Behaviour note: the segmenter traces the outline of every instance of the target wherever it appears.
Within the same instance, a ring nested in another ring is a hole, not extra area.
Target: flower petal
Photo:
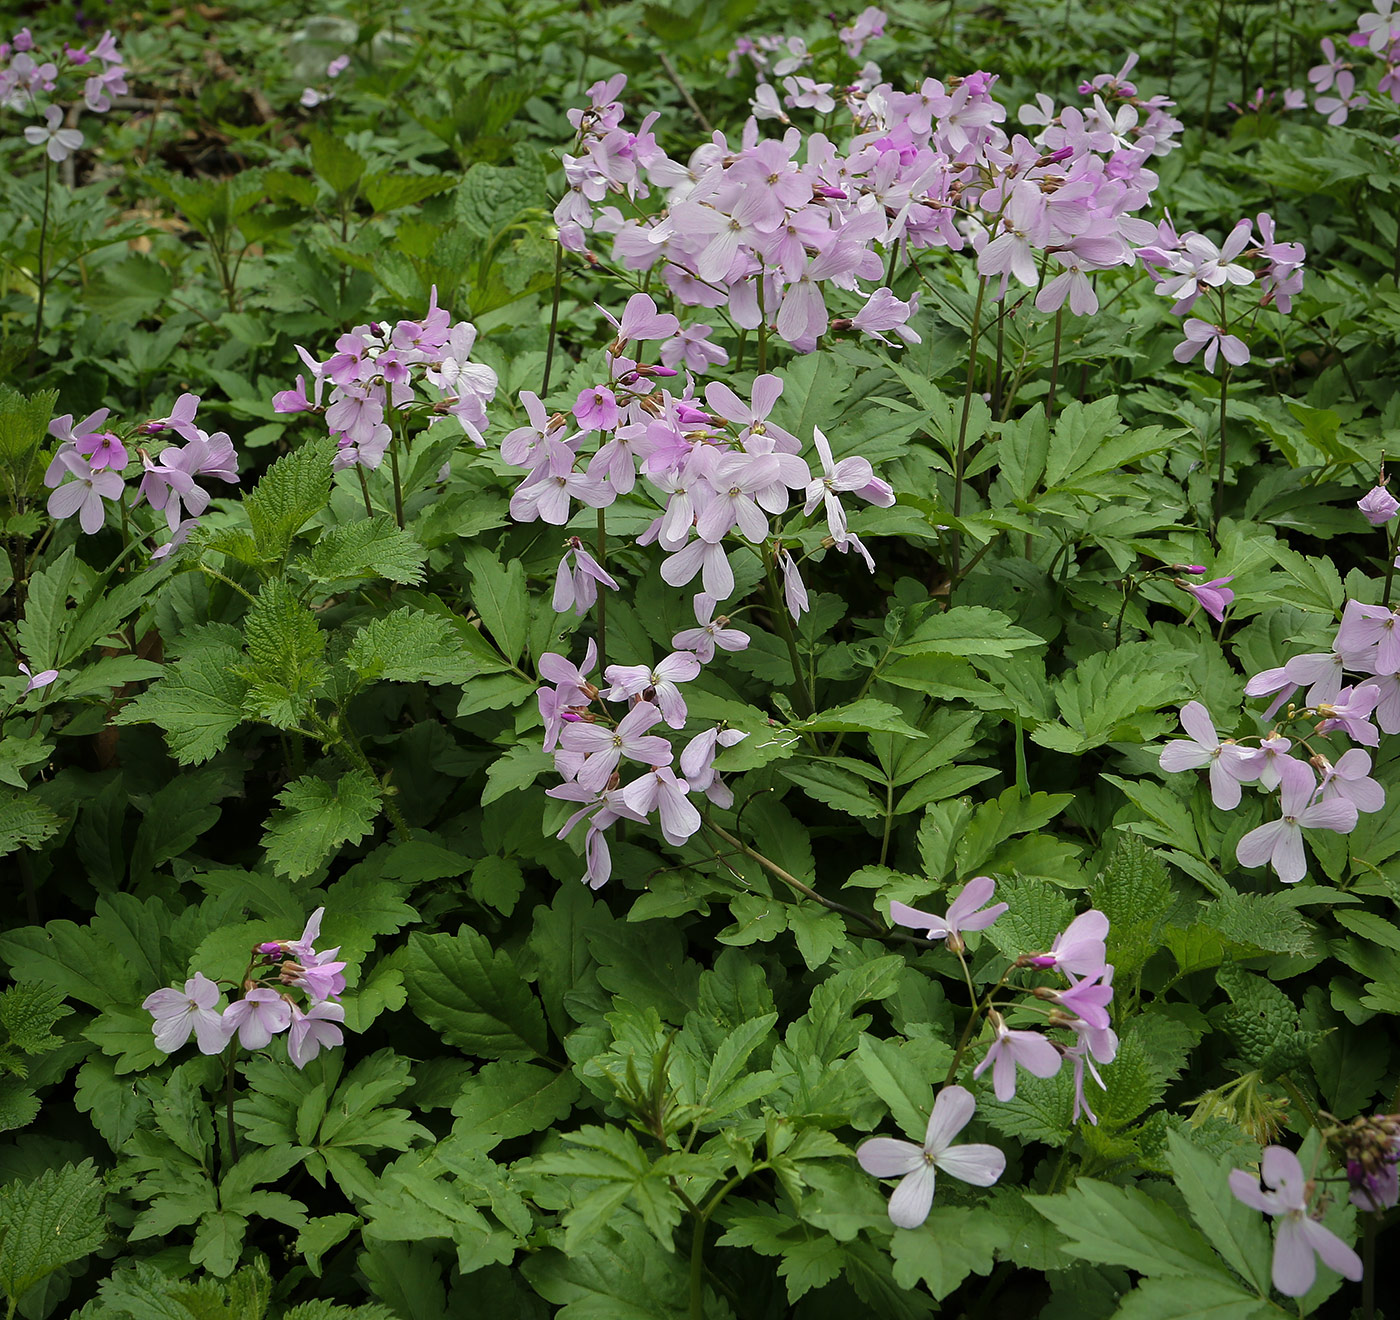
[[[891,1138],[877,1137],[863,1142],[856,1152],[858,1161],[863,1169],[873,1176],[881,1178],[903,1176],[916,1171],[925,1164],[923,1147],[908,1141]]]
[[[889,1203],[888,1212],[892,1223],[901,1228],[916,1228],[925,1222],[932,1205],[936,1181],[936,1170],[932,1164],[924,1164],[921,1168],[908,1174],[897,1187]]]
[[[927,1126],[924,1148],[930,1155],[938,1155],[946,1149],[955,1137],[970,1121],[976,1106],[975,1099],[971,1092],[957,1085],[949,1085],[940,1091],[935,1101]]]
[[[945,1151],[936,1160],[937,1167],[960,1180],[975,1186],[989,1186],[995,1183],[1005,1170],[1006,1160],[1005,1154],[998,1148],[989,1144],[969,1143]]]

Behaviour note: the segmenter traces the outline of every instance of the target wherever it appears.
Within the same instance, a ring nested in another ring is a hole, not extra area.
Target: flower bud
[[[1393,497],[1382,482],[1356,503],[1370,525],[1381,526],[1388,522],[1400,508],[1400,502]]]

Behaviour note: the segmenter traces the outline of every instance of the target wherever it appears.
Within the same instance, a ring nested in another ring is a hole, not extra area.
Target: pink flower
[[[222,1052],[231,1034],[216,1006],[221,995],[218,986],[198,971],[185,984],[183,991],[169,987],[158,990],[147,996],[141,1006],[154,1017],[153,1028],[156,1048],[166,1054],[172,1053],[186,1043],[193,1030],[201,1053],[211,1055]]]
[[[612,685],[606,696],[608,700],[617,701],[648,692],[647,700],[655,703],[669,727],[679,729],[684,725],[687,714],[686,704],[676,684],[692,680],[699,675],[701,667],[700,659],[689,650],[677,650],[654,667],[644,665],[632,666],[611,665],[606,669],[606,677]]]
[[[555,612],[561,613],[572,608],[577,615],[582,615],[596,603],[599,584],[613,590],[618,589],[618,584],[584,548],[579,537],[571,537],[569,547],[559,565],[552,601]]]
[[[343,1005],[326,1000],[313,1004],[304,1012],[294,1005],[290,1005],[290,1021],[288,1039],[288,1055],[298,1070],[303,1068],[323,1049],[343,1044],[342,1026],[346,1012]]]
[[[78,514],[82,530],[90,536],[100,530],[106,521],[104,500],[115,501],[120,499],[124,488],[121,473],[109,470],[93,470],[77,453],[60,451],[59,458],[72,479],[53,491],[47,502],[47,510],[53,518],[62,519]]]
[[[659,313],[655,301],[646,293],[636,293],[628,300],[620,321],[600,307],[605,317],[616,328],[618,345],[633,341],[667,340],[678,333],[679,321],[672,313]]]
[[[1056,937],[1048,953],[1034,955],[1028,960],[1032,966],[1044,969],[1055,968],[1072,975],[1091,978],[1099,976],[1106,964],[1106,938],[1109,931],[1109,919],[1100,911],[1092,909],[1073,919],[1065,931]]]
[[[693,651],[700,662],[707,664],[715,657],[716,648],[731,652],[743,650],[749,645],[750,637],[741,630],[727,627],[729,620],[724,616],[717,620],[713,618],[716,602],[713,597],[701,592],[694,597],[693,604],[698,627],[680,631],[672,637],[672,645],[678,649]]]
[[[1218,622],[1223,621],[1224,611],[1233,602],[1235,593],[1224,585],[1233,580],[1233,575],[1198,584],[1190,583],[1180,579],[1174,579],[1175,584],[1192,595],[1207,614]]]
[[[245,1049],[256,1050],[265,1047],[275,1035],[285,1031],[291,1023],[291,1004],[271,988],[260,987],[248,991],[245,997],[230,1005],[223,1014],[224,1027],[230,1033],[237,1032],[240,1045]]]
[[[622,789],[622,800],[635,811],[645,816],[658,809],[660,826],[663,837],[674,846],[680,846],[701,828],[701,817],[688,797],[690,786],[686,780],[678,778],[669,767],[655,767]]]
[[[969,880],[949,906],[946,916],[927,913],[896,901],[890,903],[890,919],[898,924],[925,931],[929,939],[948,939],[950,948],[956,950],[963,948],[961,932],[986,930],[1010,906],[1004,902],[987,907],[995,892],[995,881],[989,877],[979,876]]]
[[[974,1186],[991,1186],[1005,1170],[1005,1154],[992,1145],[973,1143],[952,1150],[953,1139],[969,1123],[975,1108],[975,1098],[966,1089],[955,1085],[941,1089],[934,1103],[922,1146],[905,1140],[877,1137],[863,1142],[856,1152],[858,1161],[866,1172],[878,1178],[901,1178],[889,1202],[889,1217],[896,1227],[911,1229],[923,1224],[931,1210],[938,1169]]]
[[[1359,747],[1347,750],[1333,765],[1325,756],[1317,758],[1322,777],[1319,799],[1325,801],[1336,798],[1351,802],[1359,812],[1372,813],[1382,810],[1385,803],[1385,790],[1379,783],[1369,777],[1372,764],[1370,755]]]
[[[1374,748],[1379,745],[1379,734],[1370,720],[1383,695],[1377,684],[1366,684],[1359,687],[1342,689],[1332,701],[1319,704],[1316,711],[1324,717],[1317,727],[1317,732],[1325,733],[1341,727],[1353,740]]]
[[[1285,1296],[1300,1297],[1310,1290],[1316,1278],[1316,1257],[1347,1279],[1358,1281],[1362,1276],[1362,1262],[1356,1253],[1327,1228],[1308,1216],[1308,1182],[1297,1155],[1283,1147],[1271,1146],[1264,1151],[1260,1168],[1267,1191],[1251,1173],[1233,1169],[1229,1176],[1230,1189],[1236,1199],[1279,1220],[1272,1262],[1272,1278],[1275,1288]]]
[[[110,469],[119,473],[125,468],[129,460],[127,451],[119,438],[112,432],[88,433],[79,439],[75,446],[77,453],[87,458],[89,465],[93,470]]]
[[[27,664],[20,662],[18,666],[19,672],[29,679],[22,695],[26,695],[30,692],[41,689],[51,684],[57,679],[59,671],[55,669],[43,670],[36,674],[32,672]]]
[[[648,766],[670,765],[673,754],[670,744],[663,738],[646,732],[662,719],[661,712],[651,702],[638,702],[614,729],[595,723],[567,723],[560,736],[560,745],[566,752],[582,754],[585,758],[575,778],[581,787],[595,793],[602,790],[624,757]]]
[[[1062,1055],[1052,1042],[1036,1032],[1008,1029],[1001,1015],[994,1009],[987,1012],[996,1037],[983,1059],[974,1070],[973,1077],[977,1078],[990,1066],[993,1070],[993,1087],[997,1100],[1004,1102],[1015,1096],[1017,1068],[1022,1067],[1037,1077],[1048,1078],[1055,1075],[1061,1066]]]
[[[1253,829],[1238,842],[1236,853],[1239,864],[1248,867],[1270,864],[1282,882],[1292,884],[1303,879],[1307,871],[1302,828],[1320,828],[1348,834],[1357,824],[1357,806],[1337,795],[1326,801],[1315,800],[1316,778],[1310,766],[1290,758],[1282,758],[1278,764],[1281,786],[1281,818]]]
[[[195,423],[195,418],[201,399],[193,393],[184,393],[178,397],[170,415],[147,422],[140,429],[147,434],[158,434],[167,429],[173,430],[184,439],[188,441],[196,440],[201,433]]]

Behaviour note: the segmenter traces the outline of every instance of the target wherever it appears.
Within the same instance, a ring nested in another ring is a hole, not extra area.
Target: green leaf
[[[890,1244],[895,1280],[901,1287],[912,1288],[922,1281],[938,1301],[952,1293],[970,1273],[988,1275],[993,1268],[997,1252],[1006,1245],[1009,1237],[1007,1229],[991,1211],[981,1207],[945,1207],[935,1207],[921,1227],[914,1230],[896,1229]]]
[[[1109,955],[1120,976],[1129,976],[1138,970],[1159,946],[1157,936],[1172,902],[1171,884],[1164,865],[1136,834],[1130,832],[1122,835],[1105,871],[1098,879],[1093,890],[1093,905],[1109,918]]]
[[[328,437],[319,437],[278,459],[264,474],[253,491],[244,496],[243,506],[249,518],[258,552],[266,562],[277,563],[284,559],[297,532],[326,507],[330,494],[335,443]]]
[[[338,195],[352,192],[367,168],[366,159],[340,139],[323,129],[310,125],[307,130],[312,170]]]
[[[1039,831],[1065,809],[1073,799],[1073,794],[1046,794],[1039,791],[1026,797],[1014,786],[1003,791],[996,800],[983,802],[977,809],[957,845],[958,870],[970,876],[989,869],[999,869],[995,860],[1002,845],[1015,836]]]
[[[874,797],[863,779],[848,769],[825,762],[814,761],[781,765],[778,770],[784,777],[798,785],[814,799],[844,814],[868,818],[880,816],[884,808]]]
[[[27,397],[7,384],[0,384],[0,463],[11,468],[17,474],[27,473],[29,461],[47,436],[47,427],[58,399],[58,390],[38,391]]]
[[[48,1169],[32,1181],[14,1180],[0,1188],[0,1289],[13,1303],[51,1273],[96,1251],[105,1240],[104,1189],[90,1160],[75,1166],[68,1163],[57,1169]]]
[[[871,1087],[889,1108],[893,1120],[909,1138],[922,1144],[934,1098],[925,1058],[916,1060],[913,1052],[893,1041],[862,1034],[854,1060]]]
[[[379,786],[369,774],[356,768],[341,775],[335,784],[308,774],[286,786],[277,798],[283,809],[272,812],[261,842],[277,873],[297,880],[314,873],[346,843],[357,843],[371,832],[381,809]]]
[[[1088,656],[1055,685],[1055,697],[1062,722],[1041,725],[1030,734],[1035,743],[1074,756],[1111,742],[1142,743],[1158,736],[1175,722],[1175,715],[1168,717],[1155,713],[1188,697],[1191,688],[1175,663],[1176,655],[1151,642],[1135,642]]]
[[[240,652],[228,644],[217,643],[188,650],[152,687],[122,708],[111,721],[118,725],[153,723],[163,730],[172,754],[182,765],[203,763],[222,750],[233,730],[241,723],[248,684],[237,672],[242,658]]]
[[[381,680],[438,684],[466,684],[468,680],[486,671],[461,646],[458,633],[448,619],[409,607],[400,607],[375,620],[354,635],[344,659],[362,682]]]
[[[1019,650],[1044,646],[1045,638],[1013,624],[1009,617],[999,611],[980,606],[964,605],[941,611],[932,610],[894,650],[903,655],[928,654],[975,657],[1007,657]]]
[[[1063,1249],[1071,1255],[1100,1264],[1119,1265],[1146,1275],[1195,1276],[1230,1282],[1206,1239],[1165,1203],[1157,1201],[1138,1188],[1116,1186],[1082,1177],[1069,1192],[1055,1196],[1027,1195],[1027,1202],[1061,1231],[1068,1240]]]
[[[501,1142],[548,1128],[568,1117],[581,1089],[572,1072],[558,1072],[530,1062],[502,1061],[486,1064],[463,1083],[461,1093],[450,1108],[457,1118],[452,1135],[472,1149],[488,1152]]]
[[[1259,1320],[1278,1315],[1277,1309],[1259,1296],[1247,1292],[1232,1280],[1213,1278],[1185,1278],[1174,1276],[1168,1279],[1145,1279],[1128,1295],[1114,1314],[1113,1320]]]
[[[381,214],[419,203],[452,187],[456,178],[452,175],[409,175],[401,172],[376,171],[365,176],[362,181],[362,192],[375,212]]]
[[[472,604],[487,630],[508,661],[515,662],[524,650],[532,615],[523,566],[514,559],[505,568],[491,551],[480,545],[472,545],[465,548],[463,559],[472,580]]]
[[[534,744],[521,742],[516,744],[491,763],[487,770],[487,785],[481,794],[480,803],[484,807],[515,791],[533,784],[540,774],[553,768],[553,757]]]
[[[0,858],[19,849],[36,849],[60,829],[62,822],[52,809],[28,792],[13,792],[0,795]]]
[[[242,677],[250,684],[244,703],[246,713],[281,728],[296,727],[311,709],[314,693],[329,674],[324,658],[327,641],[314,613],[298,599],[286,581],[279,577],[265,582],[244,622],[248,660],[241,668]]]
[[[898,707],[885,702],[864,698],[857,701],[813,715],[795,727],[806,731],[821,732],[887,732],[911,738],[925,738],[926,734],[906,721]]]
[[[1229,1188],[1228,1171],[1220,1161],[1193,1142],[1188,1132],[1173,1130],[1168,1133],[1168,1158],[1174,1178],[1184,1197],[1190,1214],[1207,1238],[1243,1279],[1252,1284],[1260,1298],[1266,1297],[1270,1286],[1271,1242],[1268,1230],[1259,1214],[1236,1199]]]
[[[422,581],[427,552],[410,533],[397,527],[387,514],[331,528],[318,541],[305,565],[312,581],[345,585],[364,580],[383,579],[402,584],[415,584]]]
[[[463,926],[455,936],[411,934],[403,962],[409,1005],[421,1020],[440,1031],[448,1043],[483,1057],[506,1060],[544,1057],[549,1050],[542,1008],[505,950],[493,950],[489,942],[469,926]]]

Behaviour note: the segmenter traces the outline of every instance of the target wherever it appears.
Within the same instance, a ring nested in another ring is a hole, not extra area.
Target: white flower
[[[60,107],[50,105],[45,112],[45,125],[32,125],[24,128],[24,136],[31,145],[46,145],[47,154],[56,163],[60,163],[82,146],[84,138],[80,130],[60,128],[63,116]]]

